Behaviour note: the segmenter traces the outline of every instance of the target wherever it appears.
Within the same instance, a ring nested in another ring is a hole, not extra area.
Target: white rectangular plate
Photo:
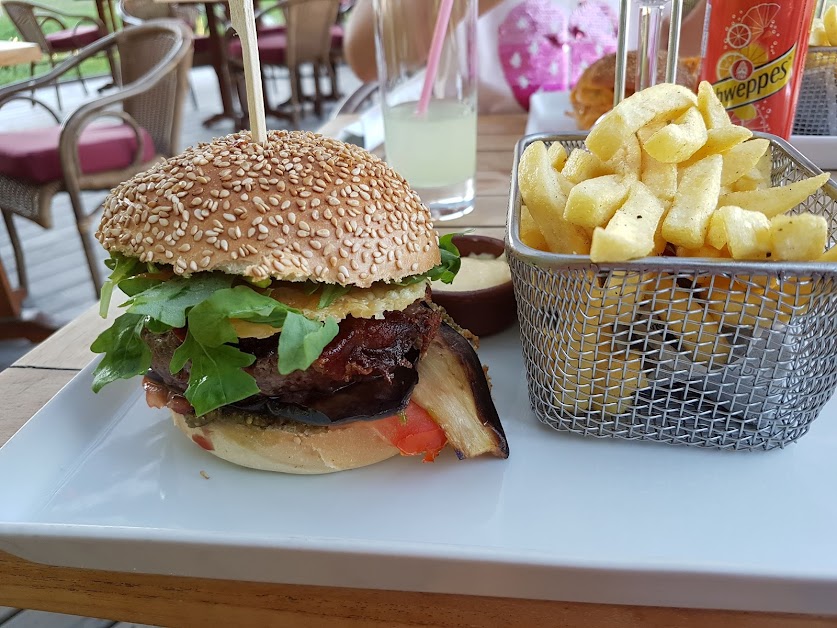
[[[365,469],[325,476],[286,476],[238,468],[213,457],[176,432],[165,411],[147,409],[136,381],[114,383],[97,396],[90,392],[91,367],[86,368],[12,438],[0,451],[0,549],[34,561],[63,566],[260,581],[594,602],[837,614],[837,506],[833,485],[837,474],[837,405],[833,400],[805,438],[787,449],[768,453],[734,453],[633,442],[589,439],[562,434],[540,424],[529,410],[517,329],[483,341],[480,356],[490,368],[494,396],[510,442],[511,458],[459,461],[448,451],[432,464],[401,457]]]

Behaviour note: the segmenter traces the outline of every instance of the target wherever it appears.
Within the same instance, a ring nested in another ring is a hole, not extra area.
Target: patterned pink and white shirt
[[[506,0],[479,18],[477,29],[479,56],[479,110],[484,113],[494,113],[527,110],[531,95],[540,90],[548,91],[565,90],[573,86],[587,66],[604,55],[615,51],[618,25],[618,0]]]

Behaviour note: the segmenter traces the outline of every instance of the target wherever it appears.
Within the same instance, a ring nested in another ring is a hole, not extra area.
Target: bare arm
[[[374,20],[372,0],[358,0],[352,10],[346,29],[344,43],[344,52],[347,62],[356,75],[364,82],[376,81],[377,75],[374,35]],[[499,4],[503,0],[479,0],[479,14],[485,13]],[[425,7],[429,4],[426,0],[421,0],[420,5]]]

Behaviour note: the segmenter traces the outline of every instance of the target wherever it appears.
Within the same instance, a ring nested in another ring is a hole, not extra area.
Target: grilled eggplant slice
[[[443,323],[424,356],[418,363],[419,380],[414,390],[412,399],[427,411],[445,432],[460,459],[473,457],[488,453],[506,459],[509,454],[508,444],[497,412],[491,397],[486,375],[475,351],[469,341],[449,326]]]

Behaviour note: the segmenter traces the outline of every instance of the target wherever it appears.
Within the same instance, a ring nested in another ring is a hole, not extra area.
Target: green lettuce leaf
[[[344,286],[337,284],[325,284],[322,289],[318,303],[318,310],[329,306],[338,298],[348,293],[352,288],[352,286]]]
[[[461,266],[461,261],[460,252],[453,242],[453,238],[459,234],[446,234],[439,239],[439,246],[441,257],[440,263],[425,273],[404,278],[397,283],[400,285],[410,285],[427,280],[434,281],[440,280],[444,283],[448,284],[452,283]]]
[[[177,277],[155,285],[133,296],[127,303],[129,313],[146,315],[164,324],[177,328],[186,326],[187,310],[208,299],[217,291],[230,286],[234,278],[218,273],[198,275],[190,278]]]
[[[109,259],[105,261],[106,266],[112,271],[107,280],[103,283],[101,291],[99,313],[102,318],[106,318],[109,309],[114,287],[124,279],[145,269],[145,265],[136,258],[125,256],[114,252]]]
[[[224,343],[232,343],[238,339],[233,327],[229,320],[234,318],[272,325],[278,328],[282,327],[287,313],[294,310],[271,298],[258,293],[246,286],[242,285],[231,288],[218,290],[193,308],[189,313],[188,320],[190,333],[202,344],[210,346],[218,346]]]
[[[300,314],[293,312],[288,312],[279,338],[278,369],[281,374],[285,375],[297,370],[305,370],[319,357],[325,347],[337,334],[339,330],[337,322],[332,318],[328,318],[325,323],[310,320]]]
[[[190,362],[190,375],[188,385],[184,395],[193,407],[198,416],[222,406],[245,399],[260,392],[254,378],[241,369],[255,362],[255,357],[229,345],[224,344],[213,347],[202,345],[189,331],[184,342],[174,353],[169,367],[173,374],[183,369],[187,361]]]
[[[104,357],[95,370],[93,376],[93,391],[97,392],[104,386],[118,379],[126,379],[146,373],[151,365],[151,353],[140,337],[141,332],[148,320],[146,316],[126,313],[115,319],[113,325],[98,336],[91,346],[91,350],[96,353],[105,353]]]

